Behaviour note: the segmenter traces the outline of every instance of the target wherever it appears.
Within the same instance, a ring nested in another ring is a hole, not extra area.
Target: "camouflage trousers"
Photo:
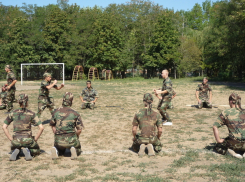
[[[76,150],[77,155],[80,155],[81,153],[81,147],[79,139],[75,133],[69,133],[71,134],[67,134],[55,135],[54,147],[58,150],[59,154],[59,155],[63,155],[66,149],[71,149],[69,148],[74,147]]]
[[[171,100],[170,102],[167,109],[173,109],[173,104]]]
[[[83,102],[81,108],[82,109],[91,108],[89,109],[94,109],[95,103],[87,102]]]
[[[0,110],[6,109],[7,99],[6,101],[7,96],[7,92],[1,92],[0,95],[1,100],[2,104],[1,106],[0,104]]]
[[[228,149],[231,149],[235,151],[235,152],[239,152],[240,151],[245,152],[245,140],[241,141],[236,139],[230,138],[232,137],[229,137],[225,138],[225,139],[223,143],[217,143],[215,147],[213,148],[220,154],[225,155]]]
[[[133,141],[132,147],[133,151],[138,152],[139,152],[140,146],[142,144],[152,144],[155,151],[156,152],[160,152],[162,148],[162,146],[161,142],[157,137],[157,136],[151,138],[141,137],[140,134],[136,134],[136,139],[137,140]]]
[[[160,100],[159,101],[158,106],[157,108],[159,112],[164,120],[167,120],[167,122],[171,122],[171,120],[168,113],[166,111],[169,106],[170,102],[171,102],[171,98],[167,97],[165,97]]]
[[[13,136],[13,140],[11,142],[11,149],[12,151],[16,149],[27,148],[29,149],[32,156],[35,156],[40,154],[40,148],[38,144],[34,139],[34,137],[32,137],[24,136],[22,139],[22,136]]]
[[[16,90],[12,89],[7,91],[6,100],[6,107],[8,112],[12,110],[13,108],[13,104],[15,97],[15,91]]]
[[[209,103],[211,102],[205,101],[200,102],[202,103],[198,103],[198,108],[201,109],[204,107],[207,108],[212,108],[212,104]]]
[[[50,98],[50,97],[43,96],[39,96],[38,99],[38,110],[37,115],[40,119],[40,117],[42,113],[46,107],[49,108],[50,113],[53,114],[53,112],[54,112],[56,108],[54,104],[55,103],[51,101]]]

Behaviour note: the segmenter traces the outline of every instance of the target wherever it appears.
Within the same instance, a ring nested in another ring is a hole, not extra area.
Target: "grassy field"
[[[143,106],[142,98],[144,93],[151,93],[154,88],[160,88],[162,84],[162,79],[151,79],[147,80],[140,78],[130,79],[106,81],[93,81],[92,86],[99,92],[99,98],[95,110],[80,110],[81,102],[79,98],[79,94],[86,85],[85,81],[79,81],[75,82],[67,81],[64,88],[59,91],[52,89],[50,95],[54,96],[56,108],[62,105],[62,96],[66,90],[74,94],[73,108],[81,114],[85,127],[80,136],[80,140],[83,152],[75,161],[69,160],[70,153],[68,152],[57,160],[51,160],[51,149],[54,138],[49,123],[51,116],[47,108],[43,113],[41,118],[45,128],[43,133],[38,142],[43,153],[31,161],[26,161],[22,155],[16,162],[9,162],[10,143],[7,139],[2,130],[0,130],[0,144],[1,148],[0,153],[0,181],[19,181],[23,182],[40,181],[52,181],[56,182],[73,181],[147,181],[151,182],[174,181],[244,181],[245,173],[245,160],[241,160],[226,156],[217,155],[213,150],[215,143],[212,131],[212,125],[221,111],[227,107],[215,107],[212,109],[203,109],[199,110],[194,107],[187,107],[186,105],[196,105],[195,90],[199,81],[193,78],[173,80],[173,85],[177,95],[173,101],[174,109],[168,111],[173,121],[173,126],[164,126],[161,141],[163,145],[162,152],[154,157],[148,157],[147,155],[140,157],[135,153],[130,150],[132,143],[132,136],[131,132],[134,113]],[[222,105],[228,105],[228,96],[234,91],[245,98],[244,90],[245,90],[244,84],[240,83],[210,82],[213,89],[213,104]],[[37,105],[38,89],[41,82],[25,82],[23,87],[18,81],[16,96],[23,92],[29,94],[29,109],[37,112]],[[1,116],[0,123],[2,126],[4,120],[7,116],[4,110],[0,112]],[[225,137],[228,132],[225,127],[220,130],[221,137]],[[155,111],[158,101],[154,96],[153,108]],[[33,135],[37,133],[38,127],[33,127]],[[12,134],[13,126],[12,124],[8,127]],[[14,103],[14,108],[18,107],[18,103]],[[119,107],[104,107],[106,106],[121,106]]]

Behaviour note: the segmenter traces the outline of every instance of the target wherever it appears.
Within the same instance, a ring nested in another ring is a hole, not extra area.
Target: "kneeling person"
[[[84,127],[82,121],[80,114],[71,108],[73,99],[73,94],[69,92],[66,92],[63,97],[63,100],[62,107],[56,109],[52,116],[52,118],[50,124],[55,135],[54,147],[53,147],[51,151],[52,153],[52,159],[54,159],[58,158],[58,154],[60,155],[64,154],[64,153],[66,149],[70,149],[71,153],[71,159],[76,159],[78,154],[79,156],[81,152],[81,147],[79,139],[79,136],[81,132],[83,127]]]
[[[204,107],[208,108],[212,108],[212,90],[209,84],[208,83],[208,78],[206,77],[203,78],[203,83],[198,85],[196,91],[196,96],[198,103],[198,108],[201,109]],[[208,90],[209,92],[209,98],[208,95]]]
[[[80,108],[84,109],[89,108],[94,109],[95,102],[96,102],[99,96],[97,92],[91,85],[91,81],[88,80],[86,84],[87,84],[87,86],[84,90],[83,88],[81,95],[80,93],[80,98],[82,102],[82,107]]]
[[[19,99],[18,101],[20,105],[20,108],[12,111],[5,120],[3,125],[3,129],[7,137],[11,142],[11,146],[12,154],[10,158],[11,161],[15,161],[17,156],[18,155],[21,148],[23,147],[23,151],[26,160],[31,160],[33,155],[34,156],[39,155],[40,153],[40,149],[38,143],[37,145],[37,141],[44,129],[41,122],[34,112],[31,111],[25,108],[28,106],[28,96],[25,94],[21,94],[19,95]],[[34,139],[33,135],[32,137],[31,124],[38,125],[39,129],[39,130]],[[7,129],[11,122],[13,122],[14,128],[14,135],[12,138],[10,135],[8,129]]]
[[[229,97],[229,104],[231,108],[229,109],[224,110],[219,116],[217,120],[214,124],[213,127],[213,131],[215,138],[217,142],[215,149],[218,153],[223,154],[223,155],[227,153],[237,158],[241,158],[245,157],[245,154],[241,155],[236,152],[245,152],[245,123],[244,118],[245,120],[245,114],[243,110],[241,108],[241,98],[239,95],[232,93]],[[224,139],[220,139],[219,134],[218,128],[225,125],[226,125],[230,134]]]
[[[133,136],[133,142],[132,149],[140,155],[140,156],[145,154],[145,148],[147,147],[148,151],[148,155],[155,155],[154,151],[159,152],[161,151],[162,145],[160,141],[160,139],[162,132],[162,119],[160,114],[156,112],[151,109],[153,100],[153,98],[151,94],[147,93],[148,94],[144,94],[143,101],[145,105],[145,108],[140,109],[135,115],[133,121],[133,126],[132,130]],[[141,131],[142,132],[137,134],[136,135],[138,126]],[[157,128],[157,133],[156,130],[156,126]]]

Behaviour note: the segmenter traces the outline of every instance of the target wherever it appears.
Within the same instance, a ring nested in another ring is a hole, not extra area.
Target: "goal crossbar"
[[[28,65],[62,65],[63,67],[63,84],[65,84],[65,74],[64,70],[65,72],[64,67],[64,63],[22,63],[21,66],[21,86],[23,83],[23,73],[22,69],[23,71],[23,66]]]

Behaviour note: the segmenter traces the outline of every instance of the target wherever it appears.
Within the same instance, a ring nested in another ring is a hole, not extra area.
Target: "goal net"
[[[43,80],[43,75],[46,71],[47,72],[52,74],[52,80],[56,79],[57,80],[63,80],[63,84],[65,79],[64,70],[64,63],[24,63],[22,64],[21,65],[21,84],[22,86],[24,81],[28,81]]]

